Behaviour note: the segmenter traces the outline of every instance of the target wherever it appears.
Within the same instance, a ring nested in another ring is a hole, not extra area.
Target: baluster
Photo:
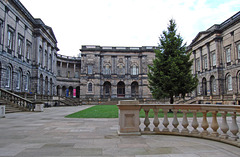
[[[226,111],[221,113],[222,117],[222,122],[220,126],[220,130],[221,129],[223,133],[220,137],[224,139],[227,139],[228,138],[227,131],[229,130],[229,126],[228,126],[226,118],[227,112]]]
[[[209,135],[208,134],[207,128],[209,127],[207,119],[207,112],[209,111],[202,111],[203,114],[203,118],[201,126],[203,129],[202,133],[201,134],[205,136]]]
[[[150,131],[150,128],[148,127],[150,124],[149,118],[148,115],[149,109],[144,109],[145,113],[145,118],[144,122],[145,126],[144,131]]]
[[[154,127],[153,131],[155,132],[159,132],[160,131],[158,127],[159,123],[160,123],[158,118],[158,114],[159,110],[160,109],[157,108],[153,109],[154,113],[154,118],[153,123],[155,127]]]
[[[183,117],[182,126],[184,127],[181,132],[182,133],[189,133],[189,132],[188,128],[187,128],[189,124],[187,118],[187,110],[183,110]]]
[[[231,125],[230,130],[232,134],[231,139],[235,141],[238,139],[238,138],[237,134],[239,130],[236,119],[236,112],[232,112],[234,113],[231,113],[232,117],[232,121]]]
[[[199,132],[197,129],[197,128],[199,125],[198,121],[197,120],[197,115],[196,117],[197,112],[195,109],[193,112],[193,117],[192,126],[194,130],[193,129],[191,133],[194,134],[198,134]]]
[[[141,132],[140,124],[141,125],[141,119],[139,115],[139,132]],[[139,109],[139,113],[140,113],[141,110],[141,108]],[[139,114],[140,115],[140,114]]]
[[[168,132],[169,131],[168,127],[169,123],[168,119],[167,114],[169,110],[170,109],[163,109],[164,114],[164,118],[163,123],[164,127],[163,132]]]
[[[172,131],[173,132],[179,132],[179,129],[177,128],[179,124],[177,117],[177,112],[178,110],[177,109],[173,109],[173,112],[174,116],[172,124],[174,127]]]
[[[211,127],[213,131],[211,134],[211,136],[217,137],[219,134],[217,131],[219,127],[217,120],[217,116],[216,118],[217,114],[217,111],[212,111],[212,122]]]

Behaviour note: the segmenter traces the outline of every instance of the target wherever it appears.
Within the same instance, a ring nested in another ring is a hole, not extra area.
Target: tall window
[[[237,47],[238,55],[238,59],[240,59],[240,45],[239,43]]]
[[[48,65],[48,54],[46,50],[45,52],[45,66],[47,69]]]
[[[214,53],[212,53],[212,66],[216,66],[216,54]]]
[[[40,45],[39,50],[39,61],[40,65],[43,65],[43,57],[42,54],[43,56],[42,51],[42,47]]]
[[[226,82],[227,86],[227,90],[230,91],[232,90],[232,79],[231,75],[227,75],[226,81],[228,82]]]
[[[28,91],[29,85],[30,75],[29,72],[26,76],[25,85],[25,91]]]
[[[22,77],[21,70],[18,70],[17,74],[17,78],[16,82],[17,80],[16,85],[16,89],[20,89],[21,87],[21,83]]]
[[[216,92],[216,80],[214,76],[213,75],[210,79],[211,83],[211,92]]]
[[[32,50],[32,44],[29,42],[28,41],[26,48],[26,55],[27,63],[29,61],[31,52]]]
[[[52,55],[50,53],[49,58],[49,70],[52,70]]]
[[[7,67],[6,72],[6,83],[5,87],[10,87],[10,83],[11,79],[12,76],[10,75],[12,74],[11,69],[10,67]]]
[[[92,65],[88,65],[88,74],[93,74],[93,66]]]
[[[18,43],[17,41],[18,46],[17,51],[19,55],[19,57],[23,55],[23,37],[20,35],[18,35]]]
[[[7,46],[9,50],[13,50],[13,42],[14,36],[13,38],[14,34],[14,30],[9,27],[8,29],[8,33],[7,38],[8,36],[7,45]]]
[[[88,86],[88,92],[92,92],[92,83],[89,83]]]
[[[131,73],[133,75],[138,75],[138,66],[134,64],[133,66],[132,64],[132,68]]]
[[[207,69],[208,68],[207,57],[205,54],[204,59],[204,69]]]
[[[226,61],[227,63],[231,62],[231,53],[230,55],[231,51],[230,53],[230,48],[227,48],[226,51]]]
[[[196,61],[197,71],[200,71],[200,59],[197,59]]]

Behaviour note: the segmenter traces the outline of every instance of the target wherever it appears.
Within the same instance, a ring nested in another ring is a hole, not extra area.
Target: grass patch
[[[81,111],[65,116],[67,118],[118,118],[118,107],[115,105],[98,105],[91,107]],[[160,108],[158,115],[159,119],[160,118],[164,117],[164,114],[162,110]],[[149,118],[153,118],[154,117],[154,113],[152,109],[149,112]],[[143,118],[145,117],[145,113],[142,109],[140,112],[140,117]],[[183,117],[183,113],[179,112],[177,115],[177,117]],[[187,117],[193,117],[193,114],[191,113],[187,113]],[[168,117],[173,117],[173,113],[168,113]],[[197,113],[197,117],[202,117],[202,113]],[[211,113],[207,113],[207,117],[211,117],[212,115]],[[217,116],[221,116],[222,115],[218,113]]]

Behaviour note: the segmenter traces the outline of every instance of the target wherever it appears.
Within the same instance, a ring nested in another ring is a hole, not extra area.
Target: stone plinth
[[[37,112],[43,112],[44,105],[43,102],[35,102],[34,105],[35,103],[35,107],[34,111]]]
[[[5,118],[5,105],[0,105],[0,118]]]
[[[117,105],[119,109],[119,129],[118,134],[121,135],[139,135],[141,134],[139,130],[139,125],[140,121],[139,116],[139,109],[140,111],[139,101],[131,100],[126,100],[122,101],[119,101],[118,105]]]

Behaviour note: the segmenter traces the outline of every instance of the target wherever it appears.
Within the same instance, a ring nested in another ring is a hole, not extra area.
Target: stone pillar
[[[16,44],[15,45],[13,44],[14,45],[14,49],[13,50],[14,56],[18,57],[18,33],[17,29],[18,29],[19,18],[16,18],[15,31],[15,36],[14,34],[15,38],[14,40],[13,38],[14,42],[12,42]]]
[[[4,21],[6,22],[3,22],[4,26],[3,33],[4,34],[3,37],[3,49],[2,47],[3,51],[7,52],[7,43],[8,35],[7,37],[8,29],[8,23],[5,21],[8,21],[8,12],[9,10],[6,6],[5,8],[5,15],[4,19],[5,17]]]
[[[119,126],[118,135],[122,136],[127,135],[141,135],[141,134],[139,130],[140,119],[139,118],[139,112],[140,108],[139,101],[131,100],[122,100],[124,101],[119,101],[118,105],[117,105],[119,109]]]
[[[216,54],[215,52],[216,56],[216,67],[220,67],[221,59],[221,40],[222,39],[218,38],[216,40],[215,38],[216,50]],[[225,53],[223,52],[224,55],[222,56],[225,56]]]
[[[43,112],[43,108],[44,106],[43,102],[35,102],[34,101],[35,107],[34,111],[37,112]]]
[[[210,43],[207,43],[207,59],[208,63],[207,61],[208,66],[208,70],[212,69],[211,68],[211,64],[210,53]]]
[[[193,51],[194,58],[193,61],[193,74],[196,74],[196,51]]]
[[[202,48],[200,48],[200,54],[199,52],[200,56],[200,72],[203,72],[203,61],[202,52]]]
[[[5,118],[5,105],[0,105],[0,118]]]
[[[49,44],[47,47],[47,63],[46,67],[47,65],[47,70],[51,70],[51,68],[52,60],[49,60],[49,59],[51,52],[51,47]]]

